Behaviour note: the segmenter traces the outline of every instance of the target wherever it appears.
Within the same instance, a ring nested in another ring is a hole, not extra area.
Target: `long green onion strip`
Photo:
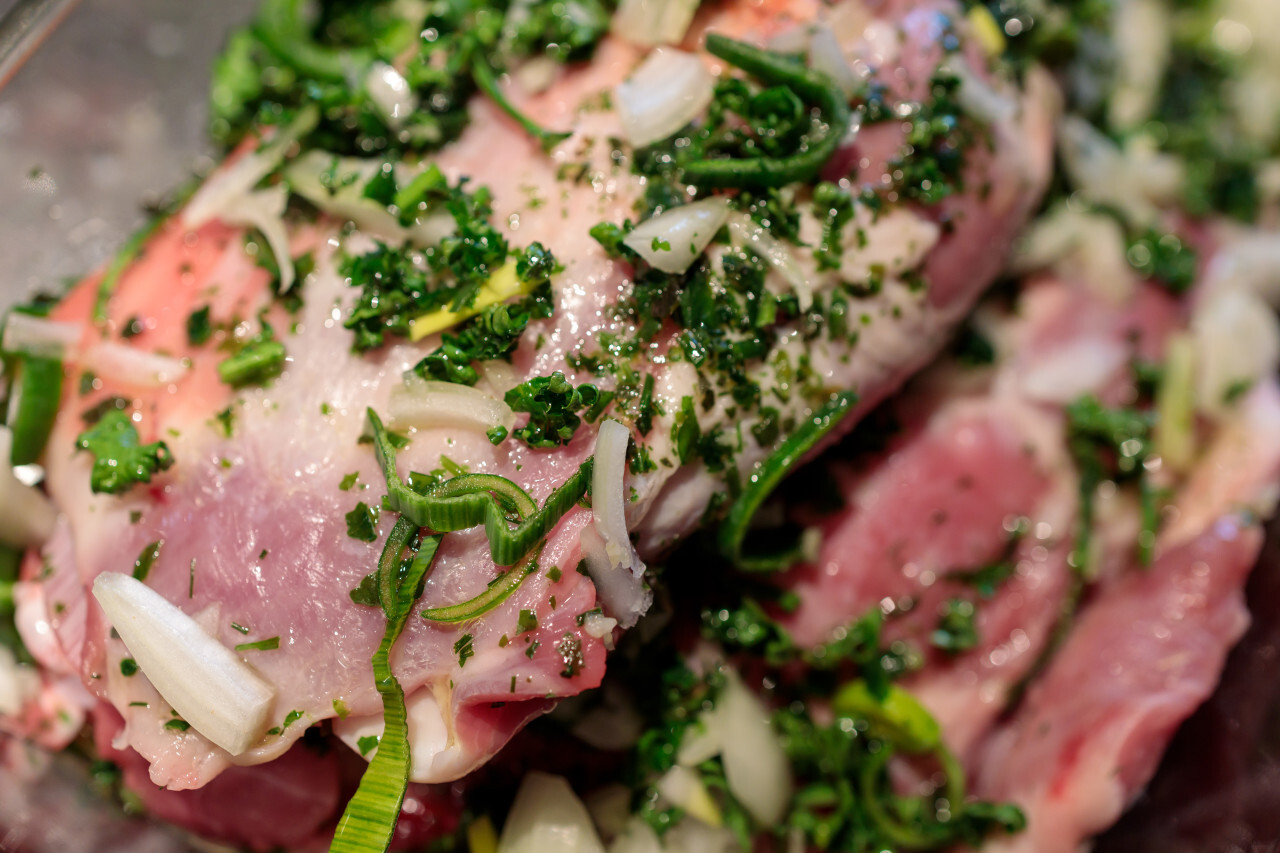
[[[533,549],[586,492],[591,478],[592,459],[587,459],[571,477],[548,497],[541,507],[534,510],[532,498],[514,483],[496,475],[463,474],[437,484],[421,494],[408,487],[400,478],[395,468],[395,450],[378,415],[371,408],[367,412],[372,432],[375,452],[387,485],[389,508],[421,526],[440,532],[456,531],[484,524],[494,563],[500,566],[513,566]],[[520,517],[512,527],[512,507]],[[521,506],[530,510],[526,513],[520,512]]]
[[[751,476],[729,510],[718,532],[718,544],[721,552],[739,568],[749,571],[781,571],[804,558],[800,541],[770,550],[754,547],[744,548],[752,520],[766,499],[807,453],[811,450],[851,412],[857,401],[857,395],[851,392],[842,392],[834,395],[780,445]]]
[[[568,132],[556,132],[545,129],[517,108],[501,90],[493,70],[485,59],[477,53],[470,62],[472,77],[478,88],[483,92],[499,107],[518,123],[523,129],[537,140],[545,152],[549,150],[572,135]]]
[[[377,574],[380,601],[386,617],[386,627],[382,641],[372,657],[375,686],[383,701],[384,729],[375,754],[338,823],[329,853],[367,853],[387,850],[394,834],[406,790],[412,759],[408,736],[404,693],[389,664],[390,652],[403,630],[414,604],[421,593],[423,582],[443,537],[439,534],[425,537],[402,576],[402,554],[417,532],[417,525],[402,516],[393,527],[379,560]]]
[[[45,447],[54,424],[60,402],[63,383],[63,364],[60,360],[28,356],[20,359],[11,393],[12,397],[9,426],[12,431],[11,465],[24,465],[36,462]]]
[[[780,187],[797,182],[810,182],[816,177],[838,148],[849,127],[850,111],[847,96],[830,78],[769,51],[711,32],[706,38],[706,48],[711,54],[752,75],[765,84],[788,87],[803,99],[818,107],[820,120],[811,131],[806,146],[793,155],[785,157],[700,159],[683,164],[685,178],[691,183],[720,187],[763,189]]]

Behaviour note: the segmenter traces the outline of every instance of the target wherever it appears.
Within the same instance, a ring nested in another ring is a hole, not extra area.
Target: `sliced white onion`
[[[370,68],[365,78],[365,87],[376,110],[392,131],[399,129],[418,106],[418,98],[407,81],[400,72],[393,67],[383,62],[375,62]]]
[[[688,767],[695,767],[703,762],[720,754],[723,748],[723,726],[719,723],[717,707],[702,714],[694,725],[686,729],[677,753],[677,764]]]
[[[292,192],[301,196],[325,213],[339,220],[352,222],[359,230],[398,244],[407,240],[418,246],[428,247],[436,245],[455,229],[455,222],[447,212],[433,212],[406,229],[385,206],[363,195],[365,184],[383,164],[373,160],[340,157],[315,149],[302,155],[285,168],[284,177]],[[401,166],[396,169],[397,184],[405,185],[420,171]],[[332,175],[337,178],[334,186],[327,185],[321,175]]]
[[[859,90],[861,82],[857,74],[847,61],[840,43],[832,29],[824,24],[815,28],[810,38],[808,62],[811,68],[825,74],[833,80],[846,96],[851,96]]]
[[[1076,116],[1068,116],[1061,121],[1057,138],[1059,149],[1065,169],[1074,185],[1091,201],[1113,206],[1124,214],[1131,224],[1148,226],[1157,220],[1157,211],[1143,192],[1139,173],[1115,144],[1086,121]]]
[[[83,355],[82,363],[97,374],[123,383],[141,387],[155,387],[178,381],[189,371],[189,364],[184,360],[110,341],[101,341],[88,349]]]
[[[108,619],[149,681],[174,710],[196,731],[234,756],[241,754],[264,736],[277,690],[244,661],[203,630],[194,619],[145,584],[123,573],[103,573],[96,578],[92,590]]]
[[[729,790],[754,818],[764,825],[774,825],[784,816],[792,791],[791,769],[781,742],[773,729],[768,711],[756,696],[750,692],[736,675],[730,672],[718,701],[717,723],[723,727],[723,749],[721,755]]]
[[[280,272],[281,292],[287,292],[293,285],[295,278],[295,270],[291,253],[288,233],[283,220],[288,198],[287,188],[282,184],[262,190],[241,195],[230,200],[224,205],[220,218],[228,224],[245,226],[256,229],[263,234],[274,257]]]
[[[2,347],[5,352],[20,353],[40,358],[63,359],[73,351],[83,335],[84,325],[77,323],[55,321],[14,311],[10,313],[5,324]]]
[[[563,777],[532,771],[525,775],[506,820],[498,847],[500,853],[604,853],[604,847],[597,834],[586,808]]]
[[[701,114],[712,100],[715,78],[697,55],[669,48],[657,48],[646,58],[627,80],[615,87],[615,101],[626,139],[635,147],[642,147],[671,136]]]
[[[1275,315],[1264,300],[1249,290],[1229,289],[1209,296],[1203,304],[1197,306],[1191,322],[1197,368],[1196,398],[1200,409],[1213,414],[1223,413],[1230,405],[1226,398],[1234,385],[1253,383],[1275,372],[1280,363],[1280,328]]]
[[[735,212],[728,215],[727,222],[731,238],[736,246],[742,247],[747,246],[778,271],[796,293],[801,311],[806,311],[812,303],[813,284],[784,243],[778,240],[765,228],[744,213]]]
[[[831,29],[839,44],[851,44],[862,36],[868,26],[875,17],[867,7],[865,0],[841,0],[829,8],[826,18],[826,25]]]
[[[453,427],[484,432],[501,426],[510,431],[515,426],[515,414],[507,404],[473,387],[455,383],[427,380],[411,373],[406,375],[404,383],[392,389],[388,410],[392,424],[397,428],[415,427],[419,429]]]
[[[609,853],[663,853],[667,850],[651,827],[642,819],[638,817],[632,817],[626,824],[621,832],[609,847]]]
[[[960,57],[950,57],[945,66],[959,81],[957,100],[968,115],[989,126],[1001,125],[1012,121],[1018,110],[1018,103],[1015,97],[998,91],[990,84],[975,73],[967,61]]]
[[[598,613],[589,613],[583,619],[583,629],[588,635],[598,639],[611,637],[613,631],[618,625],[618,620]]]
[[[602,424],[597,438],[592,476],[592,501],[593,525],[580,533],[581,547],[598,596],[609,616],[624,628],[632,628],[652,602],[652,595],[644,583],[645,565],[639,558],[631,542],[625,515],[626,499],[624,495],[627,451],[631,432],[618,421],[606,419]]]
[[[57,510],[47,497],[39,490],[18,480],[8,462],[12,448],[12,431],[7,427],[0,426],[0,540],[8,545],[21,548],[39,546],[52,535],[57,516]]]
[[[716,196],[669,209],[639,224],[624,240],[624,244],[658,269],[668,273],[679,274],[687,270],[715,236],[728,217],[728,201],[722,197]]]
[[[1150,117],[1169,61],[1171,45],[1171,16],[1163,0],[1125,0],[1115,5],[1112,21],[1112,34],[1115,44],[1115,84],[1108,103],[1108,120],[1111,127],[1120,130],[1136,127]]]
[[[719,827],[723,822],[723,816],[702,781],[700,774],[688,767],[677,765],[660,777],[655,786],[660,794],[669,804],[680,808],[693,817],[710,826]]]
[[[618,37],[634,44],[647,47],[659,45],[679,44],[683,39],[692,21],[700,0],[622,0],[613,18],[611,29]]]
[[[439,783],[453,781],[473,769],[477,759],[475,755],[464,750],[450,734],[452,726],[446,719],[432,690],[424,687],[411,692],[405,698],[407,731],[411,755],[410,781],[422,783]],[[332,720],[333,733],[366,761],[371,761],[378,750],[376,746],[361,753],[360,740],[368,737],[381,738],[385,727],[385,720],[381,713],[371,715]]]
[[[1121,225],[1111,216],[1075,211],[1063,204],[1034,222],[1022,237],[1010,266],[1012,272],[1022,274],[1041,269],[1052,269],[1062,277],[1085,284],[1092,290],[1117,305],[1124,304],[1132,296],[1136,283],[1132,268],[1126,260],[1125,236]]]
[[[276,130],[274,135],[255,150],[240,157],[229,165],[216,171],[194,194],[182,213],[182,220],[187,227],[194,229],[221,215],[226,206],[240,196],[249,192],[265,177],[281,164],[291,145],[315,126],[319,117],[318,109],[310,107],[302,110],[291,124]]]
[[[1231,242],[1215,254],[1207,269],[1205,290],[1211,293],[1223,290],[1236,289],[1251,291],[1266,300],[1273,308],[1280,308],[1280,232],[1269,231],[1252,230],[1245,235]]]

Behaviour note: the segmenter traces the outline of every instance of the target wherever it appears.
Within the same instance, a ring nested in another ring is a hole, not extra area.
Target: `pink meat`
[[[352,604],[347,594],[374,565],[380,546],[348,539],[343,515],[360,500],[377,505],[381,479],[369,447],[358,444],[367,405],[382,412],[402,372],[439,344],[438,336],[355,357],[339,320],[354,293],[336,273],[329,245],[332,222],[294,234],[295,248],[315,250],[318,271],[305,283],[306,305],[295,319],[276,306],[267,315],[290,353],[286,371],[270,387],[234,393],[216,379],[223,332],[203,348],[187,345],[184,320],[193,308],[210,303],[214,323],[239,324],[238,333],[254,334],[257,311],[270,303],[266,275],[244,251],[242,232],[215,222],[190,232],[178,218],[161,230],[117,283],[105,331],[86,324],[85,348],[139,316],[146,330],[127,345],[190,358],[191,370],[180,380],[158,387],[131,387],[107,375],[83,398],[72,374],[47,461],[50,491],[70,521],[46,550],[52,574],[41,582],[65,590],[59,611],[42,614],[87,687],[125,719],[114,744],[135,749],[148,763],[151,782],[171,789],[200,788],[233,766],[261,764],[286,755],[308,726],[344,714],[350,724],[377,719],[380,707],[368,663],[384,624],[380,612]],[[542,240],[566,267],[555,279],[556,316],[531,328],[514,359],[514,381],[566,369],[564,357],[620,326],[608,309],[630,285],[629,270],[606,257],[586,231],[602,218],[618,222],[631,215],[640,182],[609,164],[603,140],[619,132],[614,114],[578,108],[626,77],[639,57],[635,48],[608,39],[590,65],[571,70],[525,107],[545,125],[577,129],[553,159],[487,101],[474,103],[471,129],[435,159],[445,172],[493,189],[496,222],[507,222],[514,246]],[[486,761],[528,720],[564,697],[598,685],[604,669],[605,643],[580,627],[578,617],[597,606],[595,587],[577,568],[589,512],[576,509],[551,534],[536,573],[504,604],[464,628],[436,626],[414,617],[397,647],[392,666],[410,698],[437,714],[440,740],[427,751],[424,779],[453,780]],[[963,192],[913,217],[945,218],[949,226],[921,259],[929,287],[923,294],[899,283],[857,303],[868,324],[856,347],[802,340],[798,328],[785,330],[779,350],[808,359],[821,386],[858,390],[863,412],[931,358],[998,269],[1002,255],[1038,197],[1048,174],[1053,99],[1014,99],[1012,115],[991,128],[991,150],[975,145]],[[143,679],[123,677],[117,664],[126,653],[86,589],[102,571],[128,572],[144,546],[165,542],[146,582],[199,620],[225,645],[279,636],[280,648],[244,655],[279,691],[272,719],[298,718],[235,760],[196,733],[167,730],[168,708]],[[475,471],[506,475],[541,500],[570,476],[595,447],[591,428],[557,451],[531,450],[512,440],[494,448],[482,434],[442,429],[418,431],[400,457],[401,472],[434,470],[445,455]],[[166,440],[178,463],[149,486],[116,498],[88,492],[88,455],[70,452],[85,409],[115,393],[133,400],[142,441]],[[628,524],[647,556],[691,532],[723,482],[698,466],[672,466],[629,480]],[[906,94],[919,91],[941,57],[937,10],[956,11],[949,3],[920,1],[886,3],[879,12],[902,30],[901,58],[876,71]],[[462,601],[483,589],[497,573],[479,530],[448,536],[422,597],[426,607]],[[816,3],[729,4],[704,14],[705,26],[757,39],[820,13]],[[664,410],[648,440],[654,459],[672,459],[671,426],[681,398],[697,387],[691,365],[650,363]],[[898,124],[866,128],[843,156],[859,182],[875,183],[902,140]],[[57,311],[60,320],[87,321],[95,300],[96,281],[82,283]],[[555,179],[562,162],[587,157],[601,170],[588,182],[569,185]],[[703,427],[742,425],[723,402],[702,417]],[[735,462],[745,473],[768,453],[749,441]],[[464,632],[471,634],[474,656],[462,664],[453,648]],[[534,632],[515,635],[521,609],[538,614]],[[804,416],[811,404],[798,394],[783,406],[785,415]],[[214,416],[230,406],[235,430],[227,437]],[[965,53],[981,77],[986,63],[972,45]],[[349,473],[360,475],[355,491],[338,489]],[[528,186],[550,195],[531,205]],[[978,542],[973,555],[991,551],[991,542]]]
[[[993,737],[977,772],[976,791],[982,796],[1012,799],[1021,805],[1029,818],[1026,832],[994,842],[993,850],[1068,853],[1113,822],[1151,776],[1173,731],[1214,689],[1227,651],[1249,624],[1241,590],[1261,546],[1261,531],[1256,525],[1228,515],[1192,542],[1162,554],[1148,570],[1134,569],[1080,616],[1069,638],[1012,720]]]

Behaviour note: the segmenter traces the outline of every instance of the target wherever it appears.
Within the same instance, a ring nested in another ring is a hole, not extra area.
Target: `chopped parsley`
[[[145,582],[163,547],[164,540],[162,539],[150,543],[143,548],[133,565],[132,577],[141,582]]]
[[[372,542],[377,539],[377,526],[379,511],[377,507],[372,507],[362,501],[357,503],[355,507],[345,515],[348,536],[361,541]]]
[[[585,383],[576,387],[558,370],[550,376],[535,377],[507,391],[504,400],[516,413],[528,413],[529,417],[524,425],[515,429],[512,434],[516,438],[535,448],[551,448],[570,443],[581,423],[580,413],[595,403],[599,393],[594,385]]]
[[[166,443],[162,441],[143,444],[129,414],[117,408],[112,408],[104,413],[95,425],[79,435],[76,441],[77,449],[90,452],[94,457],[90,478],[91,490],[95,493],[120,494],[141,483],[149,483],[153,475],[170,467],[174,461]]]

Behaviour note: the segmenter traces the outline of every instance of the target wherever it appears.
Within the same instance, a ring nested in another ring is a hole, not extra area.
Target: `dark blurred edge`
[[[1250,578],[1246,593],[1253,624],[1228,659],[1223,678],[1213,696],[1178,730],[1151,784],[1135,806],[1097,842],[1096,853],[1270,853],[1280,850],[1280,517],[1271,520],[1259,562]]]

